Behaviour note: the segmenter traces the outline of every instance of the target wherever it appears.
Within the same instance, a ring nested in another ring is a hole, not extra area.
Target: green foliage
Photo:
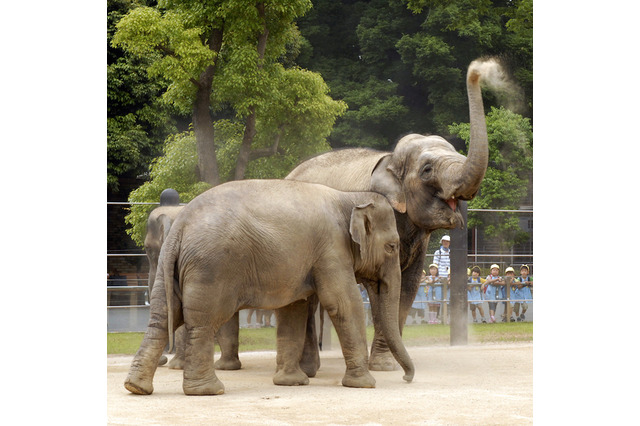
[[[299,70],[291,73],[287,90],[300,92],[300,106],[290,111],[288,126],[283,126],[281,141],[281,152],[276,155],[259,158],[249,163],[246,178],[253,179],[284,178],[302,159],[330,149],[325,138],[330,131],[335,109],[344,105],[324,96],[324,108],[319,108],[314,104],[319,98],[313,90],[326,91],[326,84],[314,73]],[[168,187],[178,191],[182,203],[187,203],[201,193],[210,188],[208,184],[198,181],[196,140],[192,130],[184,133],[169,136],[165,142],[163,155],[153,160],[150,169],[150,180],[132,192],[128,200],[133,203],[158,202],[161,192]],[[215,122],[214,126],[219,146],[217,153],[221,176],[229,176],[234,168],[244,129],[244,123],[236,121],[223,119]],[[148,215],[155,205],[132,205],[129,213],[125,218],[125,222],[130,226],[126,231],[137,245],[143,246]],[[263,136],[270,134],[269,127],[275,124],[258,122],[258,134],[262,136],[256,142],[257,148],[270,145],[273,141]],[[306,126],[304,118],[314,114],[317,119],[311,118]],[[307,140],[306,144],[295,143],[302,139]],[[308,96],[302,97],[305,91]]]
[[[259,3],[242,0],[197,3],[175,0],[166,0],[153,7],[142,6],[131,10],[119,20],[111,44],[145,63],[148,76],[166,82],[161,101],[183,113],[193,113],[197,92],[203,89],[203,74],[214,69],[210,98],[215,137],[217,169],[222,183],[232,175],[238,159],[247,116],[255,112],[256,132],[245,177],[275,178],[284,176],[303,158],[329,149],[326,140],[338,116],[346,111],[346,103],[331,99],[328,87],[319,75],[293,65],[294,56],[287,48],[298,52],[303,40],[293,20],[305,13],[312,5],[308,0],[282,0]],[[194,140],[197,129],[167,139],[163,156],[153,162],[149,182],[131,193],[130,202],[156,202],[161,191],[169,187],[178,190],[184,203],[209,186],[198,181],[196,144],[215,142],[211,140]],[[128,231],[138,246],[143,242],[148,206],[133,206],[125,221],[132,227]],[[129,133],[129,144],[123,144],[121,157],[134,156],[134,150],[126,151],[127,147],[138,147],[144,134],[142,129],[134,128]],[[222,33],[222,46],[219,53],[210,45],[216,34],[215,30]],[[262,51],[260,40],[267,40]]]
[[[155,159],[152,163],[150,169],[150,175],[151,179],[130,193],[129,201],[133,203],[140,203],[159,202],[161,192],[165,189],[172,188],[179,192],[181,202],[187,203],[211,186],[197,180],[197,160],[195,138],[192,131],[184,133],[170,136],[165,142],[164,155]],[[125,217],[125,221],[130,227],[126,231],[137,245],[143,248],[146,231],[146,222],[149,214],[155,205],[131,205],[129,214]]]
[[[328,137],[332,147],[361,146],[391,149],[400,136],[409,132],[440,134],[448,137],[448,124],[468,120],[468,104],[465,84],[466,68],[471,61],[482,56],[493,55],[502,57],[524,90],[526,110],[521,113],[530,116],[532,105],[532,13],[531,0],[518,0],[511,2],[484,0],[379,0],[344,2],[316,0],[313,8],[299,23],[300,31],[309,44],[301,44],[300,65],[321,73],[331,88],[334,98],[344,100],[349,106],[348,112],[336,121],[336,130]],[[492,95],[486,95],[487,106],[502,104]]]
[[[116,29],[116,23],[132,8],[132,2],[112,0],[107,2],[108,12],[107,40],[108,44],[107,87],[107,182],[110,190],[117,191],[119,187],[119,178],[127,176],[132,177],[145,173],[151,160],[161,152],[162,142],[169,133],[176,132],[176,120],[171,116],[177,112],[158,101],[165,83],[161,78],[150,77],[147,72],[148,61],[144,58],[136,57],[111,46],[111,41]]]
[[[204,28],[189,26],[191,20],[187,14],[179,10],[170,10],[163,14],[157,9],[150,7],[139,7],[131,11],[119,21],[112,43],[114,47],[121,47],[130,54],[148,61],[147,71],[149,76],[162,78],[171,83],[162,96],[165,102],[173,105],[184,113],[190,113],[197,88],[193,82],[197,81],[202,70],[215,62],[216,56],[203,41]]]
[[[481,209],[518,209],[521,203],[528,194],[532,176],[533,164],[532,150],[533,142],[533,134],[530,120],[506,109],[492,107],[486,118],[489,143],[489,166],[477,196],[469,202],[468,208]],[[507,213],[500,213],[489,215],[478,212],[470,212],[468,226],[483,228],[486,236],[499,238],[505,247],[509,247],[527,237],[520,229],[518,216]],[[460,123],[449,126],[450,133],[460,137],[469,143],[469,123]]]
[[[248,113],[256,111],[256,133],[245,178],[283,177],[299,160],[332,147],[363,146],[389,150],[401,135],[412,132],[462,136],[464,128],[457,124],[469,119],[464,77],[470,61],[484,55],[500,55],[523,88],[527,110],[521,113],[530,118],[532,109],[532,1],[464,0],[358,0],[347,2],[314,0],[312,10],[309,0],[280,0],[264,3],[264,21],[256,3],[243,0],[196,2],[181,0],[165,0],[150,8],[151,2],[133,2],[109,0],[109,54],[116,52],[127,61],[110,59],[108,136],[109,182],[126,172],[142,174],[168,135],[173,116],[192,114],[198,80],[207,67],[216,67],[210,98],[220,182],[233,175]],[[492,129],[495,138],[504,141],[502,150],[492,153],[491,169],[486,173],[484,195],[473,202],[492,207],[516,206],[531,178],[509,169],[509,164],[521,166],[523,156],[511,155],[523,147],[507,142],[509,130]],[[181,195],[183,201],[197,181],[194,157],[178,168],[191,179]],[[171,179],[155,184],[155,190],[131,200],[156,201],[164,188],[177,186]],[[214,30],[223,31],[223,45],[218,55],[210,47]],[[190,140],[193,149],[193,132],[169,137],[167,144]],[[267,43],[262,59],[256,46],[267,25]],[[485,92],[485,106],[502,105],[500,98]],[[148,208],[134,220],[138,229],[143,229]],[[490,232],[500,233],[500,224],[486,224]],[[500,191],[507,191],[514,200],[500,199]],[[132,236],[140,244],[139,231],[135,229]]]

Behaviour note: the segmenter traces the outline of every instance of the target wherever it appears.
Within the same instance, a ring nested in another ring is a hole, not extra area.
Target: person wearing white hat
[[[526,300],[531,300],[532,298],[531,287],[533,283],[532,279],[529,275],[529,267],[526,265],[522,265],[520,268],[520,277],[517,277],[516,279],[519,297],[524,301],[519,304],[522,309],[522,313],[518,316],[518,310],[515,311],[517,321],[524,321],[526,312],[528,307]]]
[[[439,249],[434,252],[433,263],[438,266],[438,273],[440,277],[448,277],[448,270],[450,266],[450,238],[448,235],[444,235],[441,239],[441,245]]]
[[[484,296],[481,290],[482,285],[484,281],[480,276],[481,270],[478,266],[474,266],[471,270],[471,275],[468,279],[467,297],[474,324],[478,322],[476,311],[480,312],[481,319],[482,323],[486,323],[483,307]]]
[[[440,301],[442,298],[442,288],[438,274],[438,266],[433,263],[429,265],[429,276],[426,277],[427,293],[427,297],[429,312],[428,311],[429,317],[428,324],[438,324],[439,322],[437,318],[440,310]]]
[[[500,286],[505,284],[503,278],[499,276],[499,265],[493,264],[491,267],[491,274],[487,276],[483,288],[485,292],[485,299],[488,300],[489,309],[490,317],[490,323],[496,323],[495,316],[497,305],[496,301],[499,297]]]

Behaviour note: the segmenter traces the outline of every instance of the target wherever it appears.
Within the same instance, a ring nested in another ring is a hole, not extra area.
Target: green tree
[[[185,203],[191,200],[196,196],[211,187],[209,184],[199,181],[197,175],[197,168],[198,164],[196,150],[196,141],[192,131],[169,136],[165,142],[163,154],[152,161],[150,168],[150,180],[131,192],[128,200],[133,203],[142,203],[158,201],[163,190],[169,188],[175,189],[180,195],[181,202]],[[146,230],[146,224],[149,213],[156,206],[145,204],[133,204],[130,209],[130,213],[125,217],[125,221],[129,226],[126,231],[138,246],[143,247]]]
[[[167,83],[159,78],[150,77],[147,72],[148,62],[111,45],[116,23],[134,7],[129,0],[108,0],[107,5],[107,186],[113,193],[119,189],[119,179],[125,177],[135,177],[148,172],[148,166],[152,159],[162,152],[162,143],[168,134],[177,132],[177,125],[175,118],[177,111],[169,106],[160,102],[158,98]]]
[[[152,165],[151,180],[130,195],[130,202],[157,201],[161,191],[169,186],[186,191],[181,197],[183,202],[189,201],[196,192],[229,180],[251,177],[283,177],[301,158],[330,149],[326,141],[337,116],[346,111],[346,103],[332,100],[327,86],[319,75],[292,65],[301,40],[293,20],[311,7],[308,1],[289,1],[252,2],[237,0],[210,2],[204,5],[186,1],[163,1],[159,8],[141,7],[131,11],[118,22],[113,44],[148,62],[148,74],[169,81],[161,100],[183,112],[191,112],[193,121],[192,131],[168,139],[164,158]],[[140,245],[148,208],[136,204],[126,220],[131,226],[131,237]],[[174,146],[179,146],[191,154],[190,161],[197,161],[195,165],[174,153]]]
[[[465,82],[466,68],[472,60],[484,55],[501,56],[524,90],[524,107],[517,111],[531,118],[532,100],[532,10],[530,0],[503,1],[477,0],[380,0],[340,2],[329,0],[315,0],[313,9],[299,21],[300,31],[308,43],[302,43],[299,63],[306,68],[320,72],[331,88],[333,96],[348,103],[349,111],[337,120],[335,130],[328,139],[332,147],[357,146],[391,149],[400,136],[409,132],[440,134],[448,138],[448,124],[469,120]],[[501,100],[488,95],[487,106],[503,104]]]
[[[489,143],[489,166],[477,196],[469,202],[468,208],[479,209],[502,209],[509,210],[518,209],[530,190],[533,166],[532,150],[533,144],[533,134],[530,120],[504,108],[492,107],[487,116],[487,128]],[[510,213],[487,214],[480,212],[469,212],[468,228],[477,227],[484,230],[486,236],[496,238],[505,249],[524,241],[529,235],[520,230],[518,217]],[[465,140],[468,147],[469,135],[469,123],[459,123],[449,126],[449,131]]]
[[[297,125],[291,121],[292,114],[274,116],[282,110],[269,108],[272,104],[286,105],[292,110],[300,107],[299,96],[309,100],[307,94],[288,92],[293,98],[284,99],[278,89],[297,72],[307,77],[308,72],[295,68],[285,69],[279,60],[287,54],[287,47],[297,43],[298,33],[293,20],[308,10],[311,4],[306,0],[290,1],[249,2],[245,0],[209,2],[205,4],[182,1],[160,1],[161,8],[142,7],[132,10],[118,24],[113,43],[136,55],[147,58],[151,61],[149,73],[167,78],[171,83],[162,98],[184,111],[191,111],[198,155],[199,179],[214,186],[226,179],[220,176],[214,127],[215,114],[233,118],[244,123],[244,132],[232,178],[241,179],[245,176],[249,161],[279,152],[274,141],[286,136],[287,127]],[[345,105],[328,99],[326,85],[323,90],[313,90],[317,94],[322,93],[315,106],[325,112],[307,117],[323,122],[321,126],[330,129],[336,117],[344,111]],[[253,149],[258,129],[272,134],[262,135],[262,139],[270,139],[275,150]],[[278,121],[277,126],[264,124]]]

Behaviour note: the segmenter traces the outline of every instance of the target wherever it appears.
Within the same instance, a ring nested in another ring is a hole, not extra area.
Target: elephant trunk
[[[465,200],[471,200],[476,194],[484,177],[488,164],[488,138],[481,89],[481,84],[498,85],[504,78],[501,67],[498,62],[493,59],[486,60],[475,60],[469,66],[467,76],[467,88],[469,104],[470,124],[470,138],[468,155],[465,161],[457,166],[454,171],[455,175],[459,177],[451,194],[447,194],[447,198],[459,198]]]
[[[415,372],[413,363],[403,343],[400,331],[399,316],[400,285],[401,279],[401,274],[398,259],[398,265],[394,268],[389,268],[387,273],[382,276],[379,282],[379,303],[375,304],[372,308],[377,310],[378,317],[381,319],[382,331],[389,349],[396,360],[401,366],[405,373],[403,379],[408,382],[412,381]]]

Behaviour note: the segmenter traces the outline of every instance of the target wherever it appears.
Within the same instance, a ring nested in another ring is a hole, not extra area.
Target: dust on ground
[[[346,367],[340,349],[321,352],[321,368],[307,386],[286,387],[273,385],[272,378],[275,368],[275,352],[247,352],[239,354],[244,367],[237,371],[216,371],[225,386],[225,394],[217,396],[186,396],[182,391],[182,371],[159,367],[154,378],[154,393],[148,396],[132,395],[123,386],[133,356],[107,355],[107,417],[110,425],[177,424],[186,425],[222,423],[227,424],[295,425],[301,424],[340,425],[441,424],[533,424],[533,343],[474,344],[458,346],[407,347],[408,352],[414,361],[416,372],[413,382],[405,383],[401,369],[389,372],[371,372],[376,380],[376,389],[358,389],[342,387],[341,380]]]

